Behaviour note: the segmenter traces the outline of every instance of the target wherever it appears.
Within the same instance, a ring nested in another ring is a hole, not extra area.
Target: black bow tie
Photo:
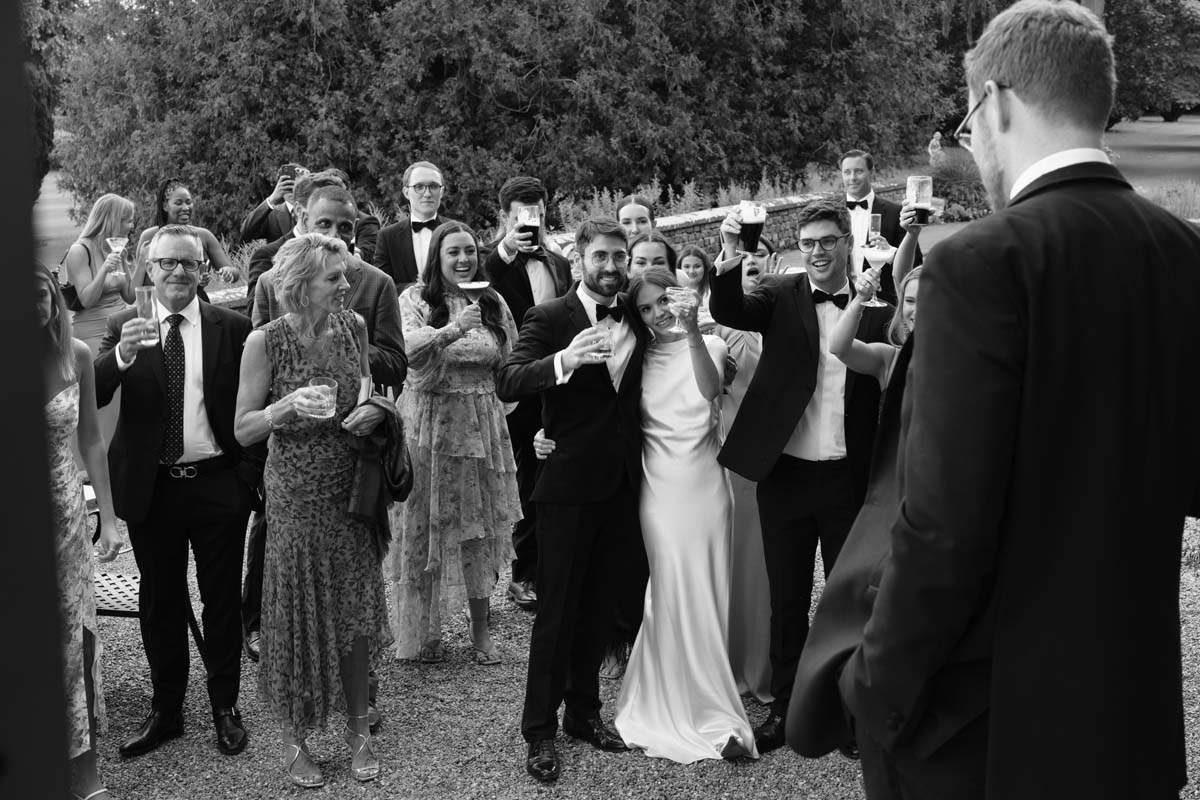
[[[856,201],[847,199],[846,204],[848,209],[852,210],[857,207],[864,209],[868,209],[868,203],[866,199]]]
[[[436,218],[426,221],[421,221],[411,220],[412,231],[415,233],[423,229],[434,230],[440,224]]]
[[[817,304],[829,301],[834,303],[840,309],[844,309],[847,305],[850,299],[847,294],[830,295],[822,290],[817,289],[813,291],[813,303]]]
[[[523,256],[526,260],[533,259],[542,261],[546,261],[546,255],[544,249],[539,246],[531,251],[520,251],[519,255]]]
[[[611,306],[596,305],[596,313],[597,323],[607,317],[611,317],[615,322],[620,323],[623,319],[625,311],[618,303]]]

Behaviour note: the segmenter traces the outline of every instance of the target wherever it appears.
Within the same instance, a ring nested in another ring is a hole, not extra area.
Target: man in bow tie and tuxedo
[[[570,265],[561,255],[546,249],[545,219],[547,192],[541,181],[535,177],[519,176],[506,181],[499,191],[499,206],[505,222],[505,233],[492,246],[484,261],[494,289],[505,299],[515,319],[522,320],[532,306],[563,296],[572,284]],[[535,576],[537,563],[536,508],[532,495],[540,464],[533,449],[533,436],[541,426],[541,397],[530,397],[521,401],[506,418],[515,456],[523,519],[513,527],[513,542],[515,554],[508,594],[522,609],[535,610],[537,601]],[[520,225],[518,216],[523,206],[536,208],[542,224],[533,232]]]
[[[798,660],[807,635],[816,551],[820,545],[824,572],[828,574],[863,501],[881,391],[875,377],[853,373],[828,351],[828,338],[853,291],[847,277],[851,253],[850,216],[842,199],[822,198],[801,208],[799,249],[806,272],[779,276],[744,295],[741,281],[743,254],[739,252],[740,212],[736,209],[722,223],[723,250],[711,283],[710,311],[718,324],[763,334],[761,360],[718,459],[725,467],[756,483],[772,610],[770,650],[772,703],[770,717],[754,732],[760,753],[784,744],[786,716]],[[864,341],[883,341],[892,308],[866,308],[856,337]]]
[[[901,206],[876,195],[872,186],[874,160],[870,153],[854,148],[844,153],[839,163],[846,199],[846,206],[850,213],[855,268],[860,272],[870,268],[861,251],[870,244],[869,237],[871,214],[881,214],[880,234],[892,248],[898,248],[907,230],[901,219]],[[881,268],[879,298],[893,305],[897,304],[896,289],[890,261]],[[914,259],[914,266],[922,264],[922,256],[919,247]]]
[[[558,707],[565,701],[563,731],[607,751],[627,750],[622,738],[600,718],[599,671],[605,645],[614,632],[617,593],[645,590],[646,560],[640,532],[637,497],[641,482],[640,387],[644,346],[628,319],[627,298],[621,293],[626,283],[628,261],[625,232],[615,220],[600,218],[584,221],[575,237],[583,278],[576,290],[528,309],[517,343],[497,378],[497,395],[506,402],[542,397],[542,420],[547,436],[558,444],[539,474],[533,494],[537,509],[537,614],[532,632],[522,728],[527,747],[526,772],[544,783],[557,779],[560,768],[554,740],[558,727]],[[611,337],[611,355],[600,355],[607,337]],[[630,574],[643,576],[638,588]]]
[[[262,452],[243,449],[232,434],[242,349],[252,325],[244,315],[199,301],[196,294],[206,255],[194,228],[176,225],[160,227],[149,245],[149,273],[154,285],[158,323],[138,318],[133,308],[112,315],[95,364],[98,405],[108,405],[119,386],[121,393],[118,425],[109,454],[115,510],[127,523],[140,575],[139,604],[142,634],[153,690],[150,713],[136,733],[119,747],[125,758],[144,753],[183,733],[183,709],[189,670],[187,603],[188,546],[192,548],[203,603],[204,661],[218,747],[226,755],[242,752],[248,739],[236,706],[240,680],[241,633],[239,591],[246,523],[262,469]],[[158,340],[148,341],[149,332],[158,332]]]
[[[443,174],[437,166],[427,161],[420,161],[408,166],[403,177],[403,194],[409,205],[409,217],[380,229],[377,237],[373,264],[392,278],[399,293],[418,280],[427,258],[433,230],[448,220],[438,214],[446,189]]]

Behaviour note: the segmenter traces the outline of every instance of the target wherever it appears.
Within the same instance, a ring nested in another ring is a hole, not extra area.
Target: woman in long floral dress
[[[489,597],[498,574],[512,558],[511,527],[521,518],[514,459],[503,406],[495,394],[494,375],[517,339],[516,325],[503,299],[490,287],[471,299],[463,292],[462,283],[474,297],[481,279],[476,235],[462,223],[448,222],[435,229],[421,282],[406,289],[399,299],[409,370],[400,406],[414,468],[414,490],[405,504],[393,506],[393,528],[401,537],[390,557],[394,588],[394,610],[398,657],[436,663],[446,658],[442,643],[444,622],[467,604],[474,661],[481,665],[500,664],[500,654],[488,631]]]

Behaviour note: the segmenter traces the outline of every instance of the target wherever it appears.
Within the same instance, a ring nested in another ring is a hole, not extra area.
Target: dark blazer
[[[873,449],[866,497],[824,586],[800,659],[788,711],[788,744],[802,755],[816,758],[852,741],[854,736],[838,688],[838,680],[845,663],[862,639],[863,628],[871,614],[883,565],[890,552],[890,529],[900,505],[897,475],[897,453],[900,436],[900,413],[915,336],[911,336],[897,355],[882,401],[879,425]]]
[[[412,230],[411,217],[384,227],[379,231],[375,246],[374,258],[370,262],[393,278],[398,292],[402,292],[407,286],[417,282],[420,278],[413,251]],[[448,219],[439,215],[434,220],[439,225],[445,223]]]
[[[718,458],[722,465],[750,480],[761,481],[771,472],[816,389],[819,340],[819,329],[807,273],[778,276],[765,282],[747,296],[741,289],[741,266],[711,277],[710,311],[717,323],[740,330],[763,333],[762,357]],[[855,488],[855,504],[860,504],[865,493],[871,447],[875,436],[880,394],[876,379],[847,370],[845,392],[845,440]],[[884,340],[892,308],[864,308],[857,338],[869,342]]]
[[[406,375],[408,363],[404,343],[396,290],[390,278],[380,270],[353,256],[347,262],[346,276],[349,286],[345,306],[363,316],[367,326],[370,370],[374,382],[379,385],[394,387],[398,395]],[[267,270],[257,282],[251,320],[254,327],[260,327],[284,314],[276,299],[272,270]]]
[[[515,319],[523,320],[528,309],[534,305],[534,297],[525,266],[528,259],[525,253],[518,253],[512,262],[506,263],[498,251],[499,240],[489,245],[484,261],[484,269],[492,283],[492,287],[505,299]],[[569,261],[558,254],[546,249],[544,260],[555,284],[555,297],[561,297],[571,288],[572,279]]]
[[[922,274],[920,323],[902,415],[900,478],[902,502],[865,637],[841,676],[841,691],[858,727],[887,748],[927,756],[987,712],[987,797],[999,798],[1086,797],[1090,798],[1173,797],[1186,781],[1179,610],[1180,541],[1184,514],[1200,514],[1200,416],[1194,412],[1200,391],[1200,231],[1133,191],[1113,166],[1093,163],[1059,169],[1036,180],[1004,209],[969,226],[933,250]]]
[[[272,242],[281,237],[293,228],[294,222],[291,214],[284,203],[272,208],[267,201],[263,200],[244,217],[240,230],[240,240],[244,242],[260,239]]]
[[[533,501],[563,504],[599,503],[613,496],[621,486],[623,472],[635,494],[641,487],[641,378],[645,343],[636,325],[632,327],[638,339],[618,389],[614,389],[606,364],[600,363],[581,365],[564,385],[556,385],[554,355],[567,346],[578,333],[591,325],[575,291],[561,297],[532,307],[524,317],[518,342],[498,374],[497,395],[504,402],[515,402],[541,393],[543,401],[542,421],[547,437],[556,441],[556,449],[543,464],[533,495]],[[620,294],[618,301],[630,312],[626,297]]]
[[[900,217],[901,205],[885,199],[876,194],[869,213],[881,215],[881,234],[893,248],[898,248],[907,232],[900,226]],[[884,265],[880,271],[880,284],[879,298],[893,305],[897,305],[897,290],[892,273],[892,265],[889,263]],[[923,255],[918,244],[913,261],[913,268],[922,264]],[[869,269],[870,265],[864,259],[859,272]]]
[[[284,243],[294,237],[294,227],[289,229],[284,235],[257,249],[252,255],[249,263],[247,281],[247,304],[245,310],[247,316],[252,316],[255,301],[257,284],[262,275],[272,268],[274,258]]]
[[[136,523],[145,519],[151,504],[164,432],[166,409],[166,382],[161,347],[142,349],[130,367],[123,373],[118,369],[115,350],[123,324],[136,315],[136,309],[128,308],[111,315],[95,364],[97,403],[102,407],[109,403],[118,387],[122,389],[117,427],[108,452],[114,507],[117,515],[128,522]],[[216,441],[225,454],[241,462],[237,470],[253,489],[261,476],[262,456],[260,449],[242,449],[234,436],[234,417],[243,344],[251,329],[250,320],[232,310],[200,302],[203,363],[204,406]]]

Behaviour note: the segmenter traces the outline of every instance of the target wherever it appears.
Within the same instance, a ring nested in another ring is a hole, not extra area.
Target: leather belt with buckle
[[[230,466],[232,462],[227,456],[221,455],[209,459],[184,464],[160,465],[160,472],[173,479],[193,479],[220,469]]]

